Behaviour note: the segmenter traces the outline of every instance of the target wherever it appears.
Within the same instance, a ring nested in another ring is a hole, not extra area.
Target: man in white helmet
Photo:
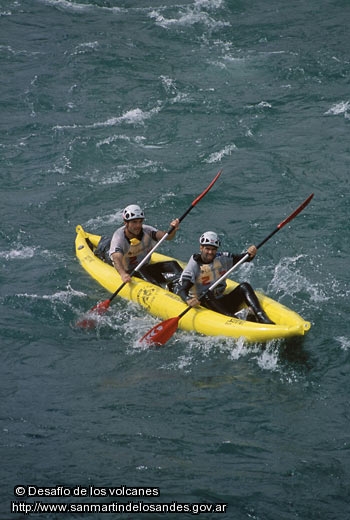
[[[254,291],[250,284],[246,282],[239,285],[229,293],[224,294],[226,286],[226,280],[223,280],[214,290],[209,292],[209,296],[200,301],[201,295],[217,280],[242,258],[246,253],[237,255],[229,252],[218,252],[220,241],[216,233],[212,231],[207,231],[201,235],[199,240],[200,244],[200,253],[192,255],[180,278],[180,283],[177,292],[181,297],[189,306],[193,307],[201,304],[206,307],[229,316],[234,316],[244,302],[253,311],[256,321],[262,323],[271,324],[273,323],[268,317],[262,308]],[[251,261],[256,256],[257,248],[253,245],[246,250],[250,257],[246,261]]]
[[[133,204],[126,207],[123,211],[124,226],[117,229],[112,236],[109,252],[110,258],[114,266],[120,275],[123,282],[127,283],[131,281],[130,274],[136,266],[140,263],[156,244],[166,233],[151,226],[143,223],[144,219],[144,211],[137,205]],[[167,236],[166,240],[172,240],[174,237],[179,226],[179,219],[175,219],[169,225],[175,229]],[[147,271],[147,264],[141,268],[140,272],[142,275],[142,270]]]

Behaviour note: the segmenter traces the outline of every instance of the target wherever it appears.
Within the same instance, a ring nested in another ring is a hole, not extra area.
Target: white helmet
[[[123,220],[128,221],[136,219],[144,219],[144,213],[142,209],[137,205],[129,205],[124,209],[122,214],[123,218]]]
[[[218,248],[220,245],[220,241],[217,234],[216,233],[211,231],[204,232],[201,236],[199,241],[201,245],[207,245],[212,246]]]

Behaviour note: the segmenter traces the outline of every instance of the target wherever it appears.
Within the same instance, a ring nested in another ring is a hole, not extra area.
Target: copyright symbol
[[[25,487],[21,486],[16,486],[18,487],[15,487],[14,491],[16,496],[22,496],[26,494],[26,492]]]

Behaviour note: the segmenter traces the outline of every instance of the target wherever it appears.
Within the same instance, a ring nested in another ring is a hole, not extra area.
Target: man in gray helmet
[[[133,270],[146,256],[151,251],[154,246],[167,232],[159,230],[154,227],[143,223],[145,217],[143,210],[137,205],[133,204],[126,207],[123,211],[124,226],[117,229],[113,234],[110,245],[109,254],[111,261],[118,272],[123,282],[131,282],[130,274]],[[174,237],[179,227],[179,219],[174,219],[170,225],[174,229],[165,240],[172,240]],[[141,268],[140,273],[144,272],[146,274],[147,268],[147,264]]]
[[[268,324],[273,324],[262,308],[254,291],[250,284],[246,282],[239,285],[229,293],[224,294],[226,287],[226,280],[223,280],[214,290],[209,292],[209,296],[199,300],[200,296],[217,280],[245,255],[246,253],[238,255],[227,252],[218,252],[220,241],[217,234],[212,231],[207,231],[201,235],[199,240],[200,244],[200,253],[192,255],[181,276],[179,286],[177,292],[186,303],[192,307],[196,306],[200,304],[206,307],[226,315],[233,316],[239,310],[240,306],[244,303],[251,309],[257,322]],[[246,250],[250,257],[246,261],[251,261],[256,256],[257,248],[253,245]]]

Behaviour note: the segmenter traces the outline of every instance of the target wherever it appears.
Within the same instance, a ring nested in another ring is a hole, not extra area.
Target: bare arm
[[[200,302],[197,297],[189,297],[189,291],[193,285],[193,284],[190,280],[186,279],[184,279],[180,285],[180,289],[179,289],[177,294],[186,302],[188,306],[193,307],[200,305]]]
[[[115,268],[118,272],[121,278],[124,283],[127,283],[131,281],[131,277],[130,276],[124,268],[123,263],[123,254],[119,252],[113,252],[111,256],[112,261]]]

